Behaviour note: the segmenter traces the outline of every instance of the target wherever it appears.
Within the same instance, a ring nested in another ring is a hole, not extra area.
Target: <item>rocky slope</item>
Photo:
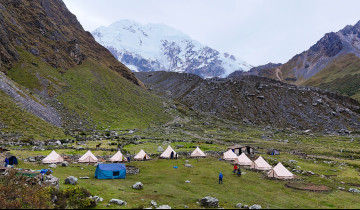
[[[263,76],[298,85],[308,85],[339,92],[345,95],[358,99],[360,99],[360,87],[359,83],[360,71],[359,65],[360,57],[360,21],[353,26],[349,25],[337,32],[328,33],[309,49],[295,56],[286,63],[279,67],[271,68],[266,68],[259,71],[256,75]]]
[[[350,128],[354,130],[360,129],[360,105],[356,100],[332,93],[313,88],[302,87],[298,87],[270,79],[254,76],[245,76],[233,77],[225,79],[203,79],[195,75],[164,72],[140,72],[135,75],[148,87],[159,94],[175,99],[193,109],[223,118],[239,121],[246,123],[260,125],[271,125],[284,128],[308,129],[328,132],[343,131]]]
[[[140,85],[139,81],[133,75],[126,66],[116,61],[106,49],[96,42],[90,33],[85,31],[74,15],[67,9],[64,3],[60,0],[49,1],[45,0],[28,1],[22,0],[0,0],[0,65],[2,71],[9,69],[19,60],[19,49],[23,49],[38,57],[55,68],[59,68],[63,71],[81,64],[86,57],[91,58],[106,65],[110,68],[118,72],[124,77],[136,84]]]
[[[261,73],[265,72],[265,70],[276,68],[282,65],[281,63],[275,64],[277,63],[267,63],[269,64],[262,65],[255,67],[252,68],[248,71],[235,71],[227,76],[229,77],[242,76],[246,75],[250,75],[261,76]]]
[[[2,98],[0,110],[0,138],[5,139],[36,139],[59,138],[63,137],[75,130],[100,129],[126,129],[144,127],[167,120],[167,116],[163,113],[162,102],[158,97],[146,91],[143,85],[126,66],[121,63],[105,48],[98,44],[89,32],[84,31],[82,27],[74,15],[69,11],[61,0],[48,1],[44,0],[0,0],[0,94]]]
[[[353,26],[348,25],[343,29],[335,33],[335,32],[328,33],[318,41],[315,45],[311,46],[309,50],[295,56],[288,62],[281,66],[280,69],[285,80],[292,80],[298,84],[310,78],[325,68],[326,66],[337,58],[349,54],[354,54],[360,57],[360,22],[359,22]]]
[[[92,32],[93,35],[98,42],[110,50],[115,57],[134,71],[139,71],[143,72],[164,70],[163,71],[183,72],[196,74],[202,77],[206,77],[225,76],[236,70],[248,70],[251,66],[234,56],[227,53],[221,53],[214,49],[204,45],[192,39],[187,35],[177,30],[162,24],[152,24],[142,25],[133,21],[127,20],[123,20],[114,23],[107,27],[101,27]]]

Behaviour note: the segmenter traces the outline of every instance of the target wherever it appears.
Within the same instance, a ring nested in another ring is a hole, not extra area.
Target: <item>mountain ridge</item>
[[[187,35],[178,30],[163,24],[150,24],[143,25],[130,20],[120,20],[106,27],[100,27],[94,31],[92,33],[97,41],[110,50],[115,57],[129,67],[134,71],[157,71],[161,70],[168,71],[192,73],[205,77],[223,76],[228,74],[235,70],[248,70],[251,66],[241,60],[238,61],[234,56],[227,53],[221,53],[192,39]]]
[[[313,86],[333,91],[337,91],[348,96],[351,96],[359,100],[360,98],[360,86],[356,85],[356,81],[353,76],[358,77],[360,74],[360,67],[358,63],[360,59],[360,21],[353,25],[348,25],[337,32],[333,32],[327,33],[319,40],[307,50],[294,56],[287,62],[277,67],[262,68],[260,71],[252,72],[256,75],[279,80],[284,82],[301,86]],[[349,83],[352,84],[350,88]]]
[[[108,50],[97,43],[90,33],[85,31],[74,15],[69,11],[61,0],[48,1],[44,0],[0,0],[0,94],[2,98],[0,110],[0,137],[6,141],[29,140],[39,140],[59,138],[67,138],[75,131],[89,131],[111,129],[125,129],[144,128],[167,121],[169,117],[164,111],[161,98],[145,90],[142,82],[124,65],[117,60]]]
[[[268,78],[250,75],[225,78],[221,78],[203,79],[198,76],[184,73],[166,72],[136,72],[136,76],[149,88],[160,95],[164,95],[180,102],[184,104],[192,109],[224,119],[235,120],[249,124],[260,125],[269,125],[284,128],[293,128],[303,130],[311,129],[331,133],[345,129],[351,128],[357,131],[360,127],[360,103],[353,99],[316,88],[304,87],[299,87]]]

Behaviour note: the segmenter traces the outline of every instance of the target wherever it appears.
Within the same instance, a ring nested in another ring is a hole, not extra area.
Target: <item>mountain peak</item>
[[[174,28],[162,23],[150,23],[143,25],[130,20],[120,20],[107,27],[100,27],[93,32],[93,35],[96,40],[111,51],[115,57],[129,67],[132,71],[169,71],[193,73],[203,77],[225,76],[236,70],[248,70],[251,66],[240,59],[226,53],[221,53],[214,49],[204,45],[193,39],[188,35]]]

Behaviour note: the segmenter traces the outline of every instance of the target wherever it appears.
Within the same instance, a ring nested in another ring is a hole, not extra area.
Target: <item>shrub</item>
[[[96,202],[88,197],[92,195],[86,190],[87,189],[77,186],[71,186],[64,189],[58,190],[54,188],[51,189],[50,193],[52,198],[56,197],[57,198],[54,203],[55,204],[55,208],[60,209],[70,208],[73,209],[79,209],[92,208],[96,206]]]
[[[48,192],[51,187],[41,186],[38,184],[38,180],[36,178],[32,178],[21,176],[16,176],[16,170],[12,170],[5,176],[0,178],[0,208],[7,209],[17,209],[24,208],[41,209],[52,208],[51,200],[50,195]]]
[[[31,178],[24,176],[16,176],[16,170],[11,170],[6,176],[0,177],[0,209],[18,209],[22,208],[39,209],[48,209],[52,208],[61,209],[78,209],[91,208],[96,206],[96,202],[88,197],[92,195],[84,188],[77,186],[71,186],[60,190],[51,186],[41,185],[39,179],[35,178]]]

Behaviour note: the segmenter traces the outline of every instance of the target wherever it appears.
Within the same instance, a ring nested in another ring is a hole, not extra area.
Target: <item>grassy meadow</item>
[[[122,148],[123,153],[135,154],[143,149],[148,153],[153,155],[151,161],[145,161],[125,163],[140,168],[139,175],[128,175],[126,179],[112,180],[99,180],[94,178],[95,166],[84,164],[70,163],[70,167],[63,167],[59,166],[53,170],[53,175],[60,178],[60,187],[67,187],[64,183],[65,178],[71,175],[78,177],[89,176],[91,179],[79,179],[78,185],[86,188],[93,194],[104,198],[103,202],[99,203],[96,208],[145,208],[150,207],[150,201],[154,200],[160,205],[169,205],[173,208],[182,208],[186,205],[190,208],[204,208],[196,203],[201,197],[212,196],[219,199],[219,205],[224,208],[234,208],[237,203],[248,205],[259,204],[264,208],[360,208],[359,200],[360,195],[348,192],[349,188],[360,188],[360,162],[358,157],[360,145],[360,138],[347,136],[333,136],[318,134],[306,134],[299,132],[271,129],[262,129],[214,120],[207,126],[196,120],[185,121],[181,128],[170,125],[166,127],[155,127],[139,131],[126,137],[131,137],[136,134],[142,137],[137,143],[128,143]],[[264,173],[242,169],[245,174],[240,177],[232,173],[233,166],[228,162],[218,160],[220,156],[209,157],[204,159],[193,159],[182,156],[177,160],[169,160],[157,159],[159,154],[156,150],[161,145],[165,150],[169,143],[177,152],[192,151],[198,144],[203,151],[225,151],[228,146],[234,144],[250,145],[258,149],[256,156],[262,155],[270,165],[275,166],[279,161],[290,170],[295,169],[301,172],[294,174],[298,177],[294,180],[288,181],[266,179]],[[94,155],[114,155],[118,145],[112,143],[124,143],[122,139],[117,140],[102,140],[102,147],[114,151],[103,151],[95,149],[95,145],[101,141],[89,141],[82,147],[91,148]],[[289,188],[284,185],[288,183],[303,186],[308,185],[325,186],[331,190],[327,192],[313,192]],[[22,159],[31,156],[50,154],[51,150],[38,151],[26,150],[13,150],[10,152]],[[26,163],[20,160],[20,168],[42,169],[48,166],[40,163]],[[65,149],[58,149],[58,154],[85,154],[85,150]],[[107,205],[111,198],[121,199],[127,202],[127,206]],[[269,148],[276,148],[280,151],[280,155],[272,156],[265,154]],[[138,181],[144,183],[144,190],[135,190],[130,187]],[[218,183],[218,175],[220,171],[224,174],[224,181],[222,185]],[[294,150],[305,153],[307,157],[290,154]],[[194,166],[190,169],[184,166],[186,159]],[[311,171],[315,175],[302,174],[303,171]],[[341,186],[346,190],[338,190]],[[187,179],[191,183],[184,183]],[[178,165],[178,169],[172,168]]]
[[[335,189],[339,186],[350,187],[338,184],[342,181],[356,181],[351,177],[358,174],[351,168],[344,168],[340,166],[331,166],[324,164],[313,164],[306,160],[299,160],[298,165],[304,169],[311,170],[315,173],[332,173],[338,176],[334,179],[322,178],[318,175],[308,177],[299,175],[298,180],[290,182],[302,183],[311,183],[331,187],[331,192],[312,192],[293,189],[284,186],[288,181],[273,180],[267,179],[263,173],[243,170],[244,174],[240,177],[232,173],[232,165],[227,162],[212,157],[203,159],[188,159],[194,168],[183,167],[187,158],[183,157],[177,160],[165,160],[156,158],[150,161],[142,162],[132,162],[125,164],[140,167],[140,175],[128,175],[126,179],[110,180],[99,180],[94,177],[95,167],[87,164],[73,164],[69,167],[63,167],[59,166],[53,170],[53,175],[61,179],[61,187],[65,186],[64,182],[65,178],[71,175],[78,177],[89,176],[91,179],[79,179],[78,185],[86,188],[93,194],[103,197],[104,201],[98,204],[97,208],[135,208],[150,207],[149,201],[154,200],[160,205],[169,205],[173,208],[182,208],[186,205],[192,208],[202,208],[196,203],[199,198],[210,195],[219,199],[221,208],[232,208],[238,203],[245,205],[259,204],[264,208],[360,208],[358,201],[359,195]],[[113,204],[109,207],[105,206],[111,198],[121,199],[127,202],[127,206],[121,207]],[[36,164],[22,163],[18,166],[24,168],[40,169],[47,166]],[[130,188],[134,183],[139,181],[144,184],[144,189],[137,190]],[[224,174],[223,184],[218,184],[218,175],[219,171]],[[275,158],[285,160],[289,157],[280,155]],[[191,183],[184,183],[187,179]],[[172,168],[178,165],[178,169]]]

